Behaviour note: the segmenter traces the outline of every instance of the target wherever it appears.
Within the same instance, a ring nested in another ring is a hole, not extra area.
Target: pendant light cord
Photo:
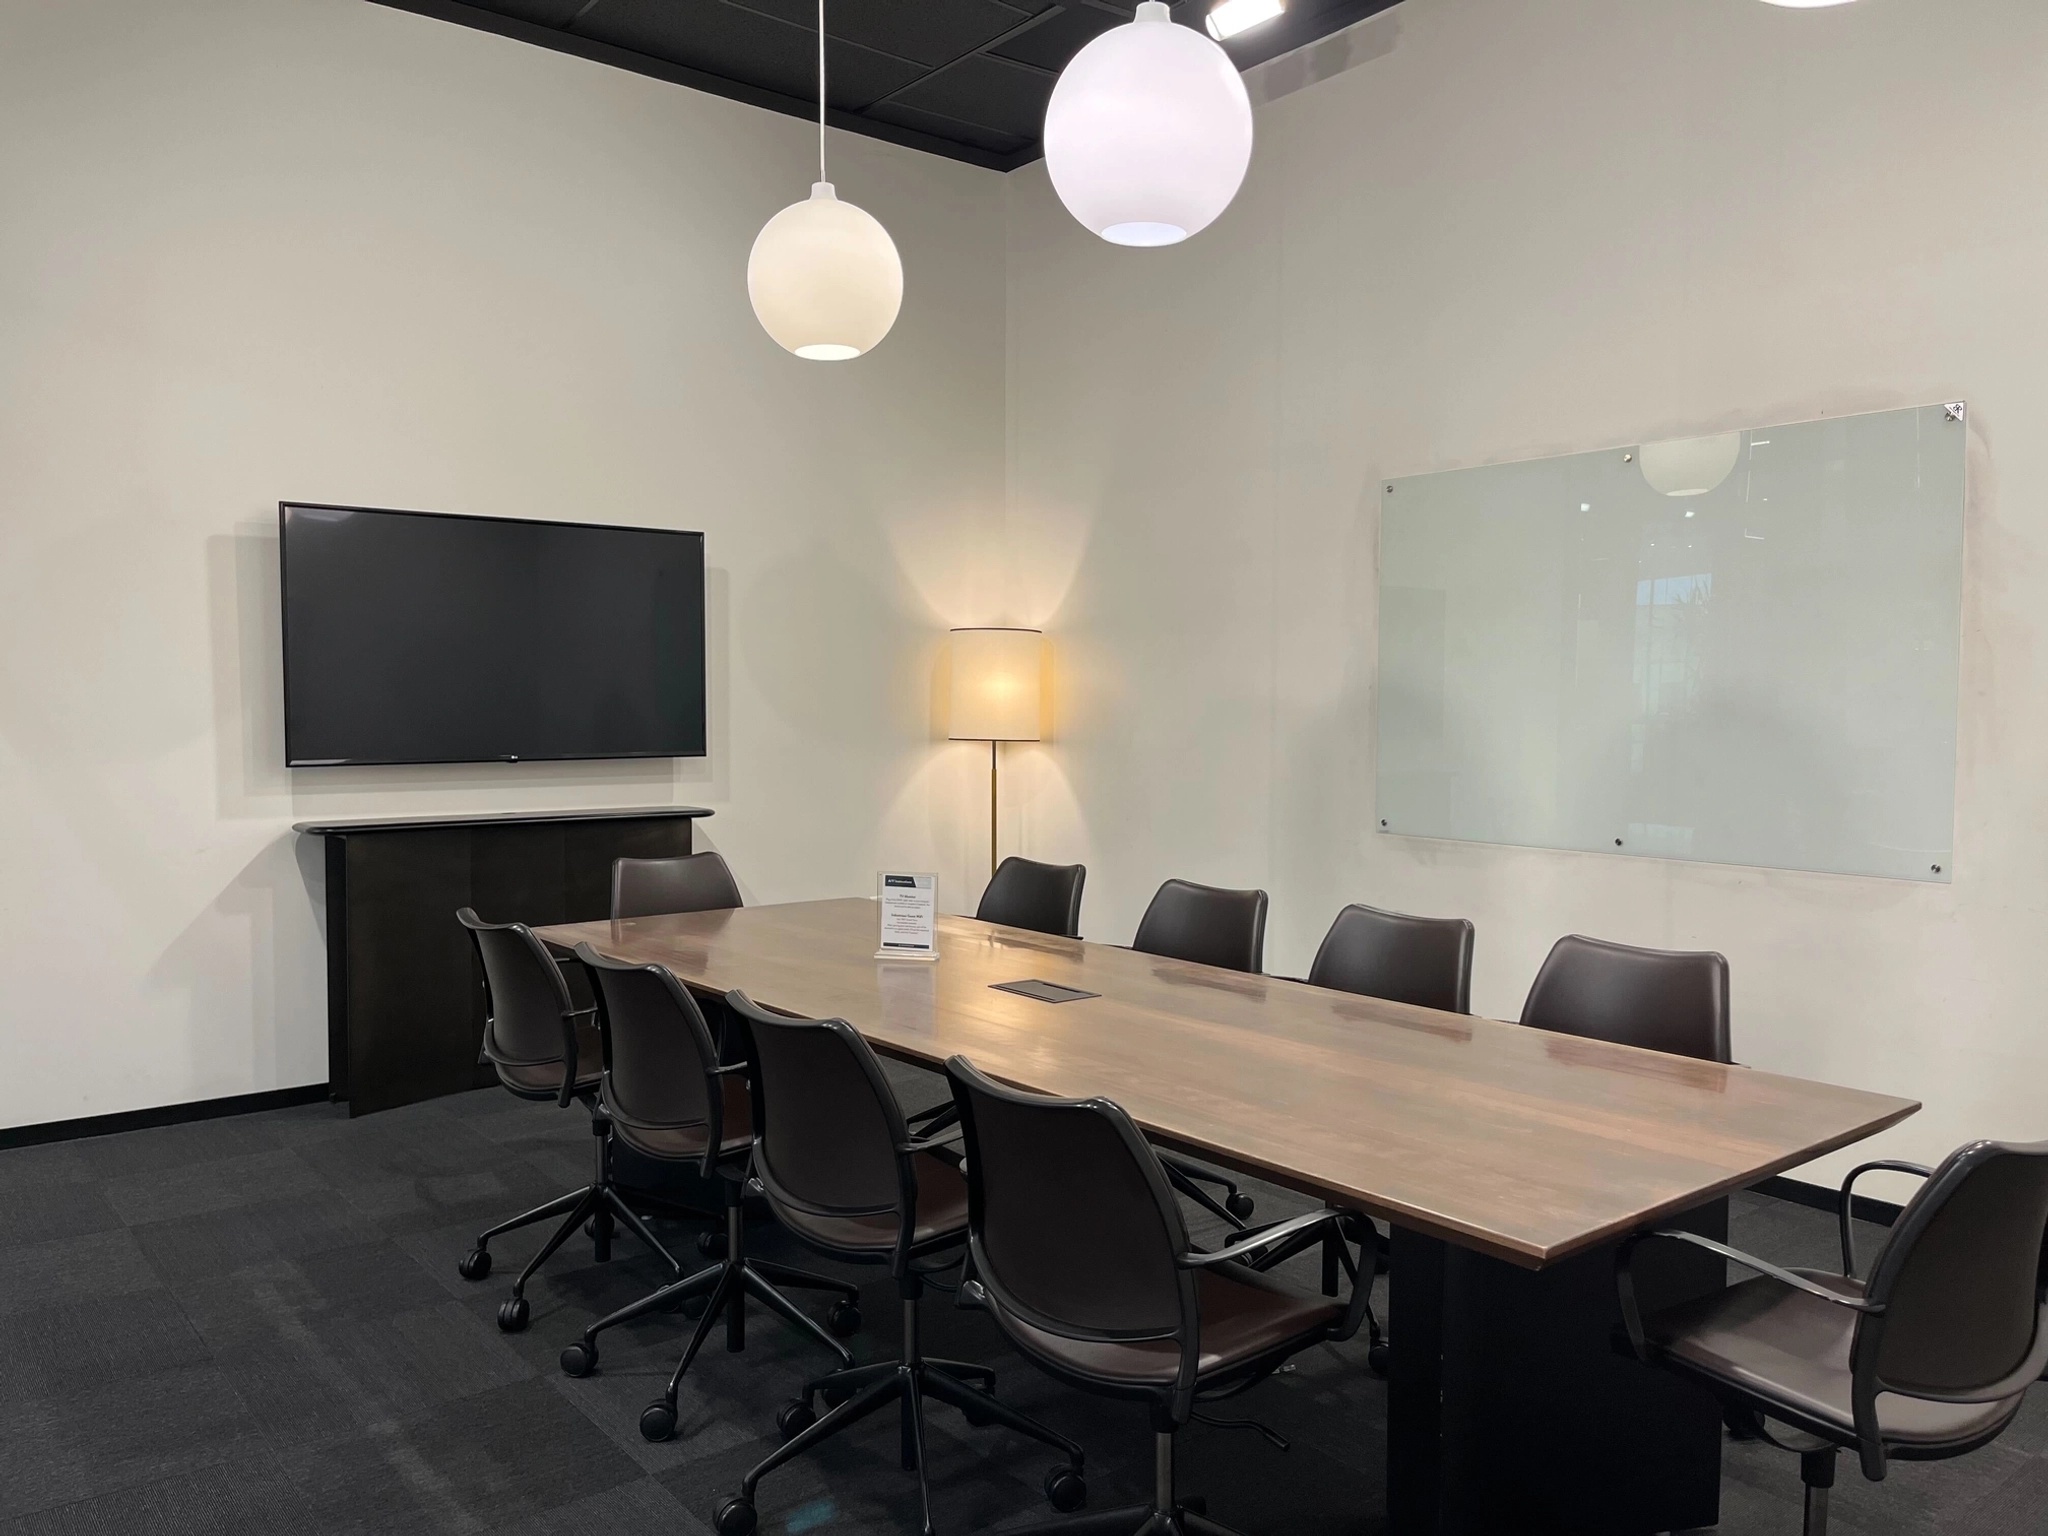
[[[825,0],[818,0],[819,160],[819,182],[825,182],[829,179],[826,173],[825,152],[826,120],[826,61]]]

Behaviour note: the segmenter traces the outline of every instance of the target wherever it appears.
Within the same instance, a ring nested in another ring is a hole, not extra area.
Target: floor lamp
[[[1012,628],[958,628],[951,631],[952,646],[949,739],[990,743],[990,870],[992,879],[997,865],[997,834],[999,747],[1005,741],[1040,741],[1043,634],[1039,630]]]

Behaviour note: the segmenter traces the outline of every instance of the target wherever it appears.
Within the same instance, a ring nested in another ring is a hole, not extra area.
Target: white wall
[[[1572,930],[1653,946],[1719,948],[1732,961],[1737,1055],[1752,1065],[1922,1098],[1926,1111],[1874,1146],[1930,1160],[1973,1135],[2048,1137],[2048,1042],[2040,961],[2048,931],[2048,434],[2048,11],[2035,0],[1889,0],[1807,13],[1740,0],[1414,0],[1254,76],[1259,138],[1248,185],[1223,220],[1182,248],[1133,252],[1102,245],[1061,212],[1040,166],[1008,177],[1011,618],[1046,623],[1064,657],[1061,741],[1031,761],[1019,811],[1026,851],[1090,862],[1087,933],[1123,942],[1155,883],[1170,873],[1273,891],[1269,967],[1298,972],[1344,901],[1470,916],[1478,925],[1475,1010],[1511,1019],[1550,942]],[[1951,398],[1970,401],[1972,442],[1955,883],[1926,885],[1381,837],[1372,827],[1376,486],[1383,477]]]
[[[865,892],[880,865],[936,867],[962,901],[984,858],[977,749],[932,742],[933,653],[946,625],[988,619],[970,555],[997,527],[1003,490],[1003,192],[997,175],[835,133],[834,179],[894,232],[909,276],[904,312],[888,343],[860,362],[824,368],[786,357],[756,327],[743,294],[746,252],[760,223],[814,180],[815,131],[794,120],[357,0],[69,0],[0,4],[0,1021],[7,1043],[0,1127],[325,1080],[320,856],[288,831],[293,820],[442,811],[699,802],[753,899]],[[281,766],[274,512],[280,498],[701,528],[709,536],[713,755],[700,763],[287,771]]]

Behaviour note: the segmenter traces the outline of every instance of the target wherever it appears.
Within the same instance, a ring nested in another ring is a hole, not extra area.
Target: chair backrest
[[[2039,1275],[2044,1232],[2048,1232],[2048,1142],[2014,1144],[1985,1141],[1964,1146],[1945,1160],[1901,1213],[1871,1274],[1866,1296],[1886,1309],[1881,1319],[1864,1319],[1852,1363],[1875,1390],[1977,1399],[2017,1394],[2010,1378],[2021,1370],[2030,1382],[2042,1373],[2043,1317]]]
[[[723,1087],[715,1072],[720,1060],[703,1013],[687,989],[663,965],[633,964],[604,957],[585,942],[574,951],[593,979],[598,1020],[606,1041],[605,1101],[615,1119],[629,1126],[659,1129],[707,1126],[706,1173],[723,1138]]]
[[[1321,944],[1307,979],[1313,985],[1460,1014],[1469,1012],[1470,982],[1475,929],[1470,920],[1427,918],[1394,913],[1356,904],[1343,908]]]
[[[1520,1020],[1526,1026],[1724,1063],[1730,1061],[1728,964],[1720,953],[1657,951],[1574,935],[1556,942],[1530,989]]]
[[[764,1010],[739,990],[726,994],[726,1005],[751,1031],[756,1171],[771,1201],[814,1215],[849,1216],[915,1211],[915,1184],[908,1157],[899,1151],[910,1139],[902,1111],[870,1047],[845,1021],[795,1018]],[[904,1222],[906,1243],[911,1222]]]
[[[1261,972],[1268,899],[1264,890],[1236,890],[1212,887],[1172,878],[1161,885],[1143,917],[1131,947],[1136,951],[1251,973]]]
[[[1193,1276],[1175,1261],[1189,1249],[1185,1225],[1157,1158],[1120,1106],[1104,1099],[1066,1100],[1023,1093],[998,1085],[957,1054],[946,1065],[965,1134],[974,1270],[1004,1310],[1043,1330],[1080,1339],[1191,1338],[1198,1333]]]
[[[975,915],[979,920],[1071,938],[1079,937],[1079,916],[1086,873],[1085,865],[1050,865],[1016,856],[1005,857],[984,892]]]
[[[503,1065],[534,1066],[564,1061],[573,1051],[573,1028],[566,1018],[573,1006],[567,983],[552,956],[527,925],[519,923],[487,923],[466,906],[455,914],[470,935],[484,972],[488,1008],[483,1046],[488,1059]]]
[[[653,915],[735,908],[745,904],[728,866],[719,853],[709,851],[683,856],[650,859],[618,858],[612,865],[611,916],[614,920]]]

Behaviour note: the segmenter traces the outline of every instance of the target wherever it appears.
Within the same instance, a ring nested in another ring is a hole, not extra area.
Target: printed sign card
[[[927,873],[881,873],[878,878],[881,946],[876,953],[876,959],[936,960],[936,875]]]

